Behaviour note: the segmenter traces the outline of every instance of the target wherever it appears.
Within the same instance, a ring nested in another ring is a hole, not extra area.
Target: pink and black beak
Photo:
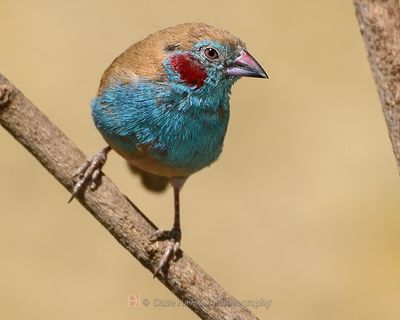
[[[230,63],[228,65],[226,70],[226,74],[232,76],[247,77],[268,78],[266,71],[262,67],[251,54],[249,54],[244,48],[240,52],[239,56]]]

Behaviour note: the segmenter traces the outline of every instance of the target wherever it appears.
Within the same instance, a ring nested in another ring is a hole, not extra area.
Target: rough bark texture
[[[355,9],[361,32],[363,36],[368,54],[368,58],[377,87],[384,113],[397,163],[400,171],[400,8],[398,0],[354,0]]]
[[[72,175],[79,166],[86,160],[86,156],[31,102],[5,78],[0,73],[0,124],[24,146],[67,190],[71,191],[73,187]],[[82,195],[77,196],[80,202],[115,238],[118,242],[130,252],[145,267],[153,273],[164,249],[164,244],[157,243],[150,245],[148,239],[155,230],[154,224],[139,211],[118,189],[107,177],[103,176],[101,185],[94,191],[87,189]],[[165,277],[158,276],[159,280],[180,299],[185,302],[201,319],[219,319],[244,320],[257,319],[249,310],[243,306],[187,255],[182,252],[181,258],[171,263]]]

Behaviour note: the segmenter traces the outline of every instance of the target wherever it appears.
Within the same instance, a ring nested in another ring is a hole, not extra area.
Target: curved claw
[[[168,265],[170,261],[175,258],[180,247],[181,232],[180,229],[174,229],[167,231],[160,229],[153,233],[150,238],[150,241],[153,242],[169,239],[167,245],[158,265],[153,274],[153,277],[156,277],[159,273],[163,274],[162,270]]]
[[[76,195],[82,190],[84,186],[91,182],[90,187],[93,191],[97,185],[97,181],[100,175],[102,167],[103,167],[107,159],[107,155],[111,148],[109,145],[98,152],[90,159],[86,161],[82,166],[78,168],[73,177],[78,177],[79,179],[74,186],[71,197],[68,202],[69,204],[73,200]]]
[[[157,241],[161,241],[172,238],[171,237],[171,232],[168,230],[158,229],[150,236],[149,241],[153,243]]]
[[[162,273],[162,269],[169,264],[169,262],[173,259],[176,254],[176,253],[179,248],[180,244],[179,242],[175,242],[174,239],[170,239],[172,240],[169,240],[166,248],[163,255],[160,260],[158,265],[154,272],[153,277],[156,277],[158,273]]]

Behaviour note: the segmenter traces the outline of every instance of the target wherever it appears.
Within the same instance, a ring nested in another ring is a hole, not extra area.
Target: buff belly
[[[104,137],[107,143],[119,154],[129,162],[129,163],[142,170],[156,175],[170,178],[177,177],[186,177],[190,175],[196,171],[196,170],[171,166],[165,164],[161,161],[150,156],[148,148],[138,148],[137,152],[132,152],[126,149],[115,143],[115,139],[108,139]]]

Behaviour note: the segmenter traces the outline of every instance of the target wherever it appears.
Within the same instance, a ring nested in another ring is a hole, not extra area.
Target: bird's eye
[[[208,47],[204,49],[204,54],[207,58],[211,60],[215,60],[219,58],[219,52],[215,49],[211,47]]]

